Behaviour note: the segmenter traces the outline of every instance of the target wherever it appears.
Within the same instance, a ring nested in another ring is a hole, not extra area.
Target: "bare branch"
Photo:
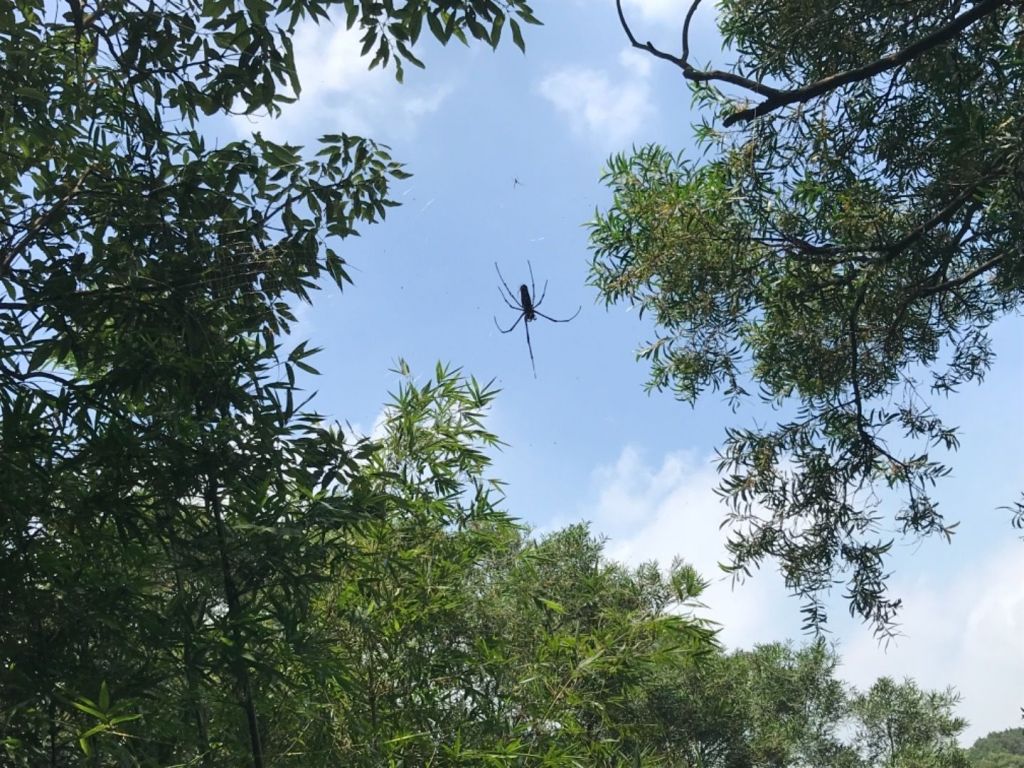
[[[685,18],[682,34],[682,59],[685,63],[689,61],[689,31],[692,20],[700,4],[701,0],[693,0],[691,5]]]
[[[658,49],[649,41],[645,44],[640,43],[633,33],[626,20],[622,6],[622,0],[616,0],[616,6],[620,23],[632,46],[646,51],[656,57],[670,62],[681,68],[685,69],[686,63],[683,59],[674,56]]]
[[[762,84],[754,80],[729,72],[718,70],[700,70],[694,67],[684,58],[674,56],[657,48],[649,41],[645,43],[640,43],[633,33],[626,20],[622,7],[622,0],[616,0],[616,5],[621,26],[632,46],[645,51],[656,57],[670,62],[681,69],[686,78],[695,82],[702,82],[719,81],[733,84],[759,94],[767,98],[771,98],[780,94],[779,90]],[[698,3],[694,2],[687,19],[692,18]]]
[[[681,70],[685,78],[694,82],[722,82],[731,84],[765,97],[761,103],[727,116],[722,123],[727,127],[762,116],[790,104],[806,102],[851,83],[862,81],[905,64],[927,51],[951,40],[973,23],[996,11],[999,7],[1010,4],[1014,0],[981,0],[970,9],[907,47],[858,68],[837,73],[802,87],[788,90],[776,89],[735,73],[718,70],[699,70],[689,63],[689,28],[701,0],[693,0],[685,18],[682,35],[682,56],[678,57],[656,48],[651,42],[641,43],[633,33],[626,20],[621,0],[615,0],[621,26],[632,46],[673,64]]]

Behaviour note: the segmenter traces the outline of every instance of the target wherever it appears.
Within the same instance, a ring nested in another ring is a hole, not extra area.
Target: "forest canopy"
[[[497,388],[445,364],[417,377],[400,361],[397,386],[373,440],[318,413],[297,379],[314,375],[315,347],[293,338],[296,306],[351,280],[340,244],[384,219],[407,169],[373,138],[333,132],[307,148],[253,134],[227,143],[208,139],[209,120],[278,110],[301,96],[293,49],[297,26],[334,18],[357,32],[370,67],[420,66],[424,39],[482,45],[525,47],[524,28],[539,23],[525,0],[281,0],[43,2],[20,0],[0,5],[0,476],[0,762],[13,768],[84,766],[590,766],[622,768],[665,766],[963,766],[956,694],[885,678],[857,691],[838,678],[839,656],[823,642],[726,650],[703,604],[704,577],[684,562],[627,566],[608,558],[603,540],[582,524],[534,536],[511,517],[490,461],[501,442],[486,423]],[[935,182],[900,177],[928,212],[948,193],[963,204],[917,239],[947,244],[937,262],[910,242],[908,263],[864,251],[864,215],[886,212],[888,223],[916,227],[909,207],[891,208],[887,175],[901,168],[899,152],[877,181],[849,199],[852,219],[836,229],[835,298],[853,317],[857,368],[883,389],[892,373],[878,352],[880,330],[860,326],[900,281],[917,277],[923,291],[897,320],[910,329],[895,345],[926,359],[925,304],[942,299],[981,327],[1013,300],[1020,276],[1015,254],[998,250],[1020,225],[1012,179],[992,165],[974,179]],[[853,442],[851,477],[871,466],[911,494],[937,470],[928,462],[886,461],[857,399],[828,414],[826,433]],[[685,168],[656,148],[640,154],[684,199],[727,207],[718,193],[750,179],[726,141],[718,169],[691,189]],[[850,385],[841,333],[827,350],[787,320],[779,326],[780,354],[815,352],[824,362],[815,407]],[[949,163],[987,159],[1018,163],[1014,126],[984,122],[977,142],[943,150]],[[713,282],[734,263],[751,286],[780,276],[782,315],[803,277],[761,273],[760,260],[712,260],[699,277]],[[985,0],[993,14],[965,28],[1005,66],[1006,5]],[[762,40],[741,23],[756,4],[726,2],[723,28],[733,44]],[[674,208],[652,195],[653,224],[681,227]],[[998,69],[987,60],[975,63],[985,106]],[[821,167],[840,175],[838,151],[823,138]],[[790,444],[817,449],[815,427],[799,428]],[[832,453],[813,454],[826,495]],[[928,531],[935,512],[923,499],[913,525]],[[827,247],[802,220],[796,207],[796,237]],[[774,471],[772,444],[757,444],[757,465]],[[868,598],[879,553],[863,550]],[[781,356],[765,376],[789,393]],[[973,271],[999,256],[977,279],[926,292]],[[963,353],[967,381],[988,361]],[[833,213],[846,204],[827,187],[819,195]],[[745,235],[745,208],[726,222]],[[954,224],[967,227],[955,244],[942,239]],[[625,189],[641,188],[629,174],[611,177]],[[893,98],[912,96],[916,81],[906,81]],[[684,282],[696,279],[686,264],[674,264]],[[887,620],[884,601],[864,615]],[[705,83],[699,95],[714,102],[718,92]],[[930,282],[915,271],[947,269]]]
[[[976,740],[967,753],[968,758],[973,768],[1021,768],[1024,764],[1024,728],[1012,728],[1002,731],[992,732]]]

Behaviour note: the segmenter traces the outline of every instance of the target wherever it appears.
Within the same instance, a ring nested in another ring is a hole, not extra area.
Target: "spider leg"
[[[522,312],[523,308],[516,303],[511,303],[502,291],[499,286],[499,294],[502,298],[504,302],[508,306],[512,309],[518,312]]]
[[[514,309],[521,311],[523,308],[516,303],[515,295],[508,286],[502,275],[496,262],[494,262],[495,268],[499,276],[501,283],[512,302],[510,305],[508,301],[505,302]],[[505,298],[504,294],[501,295]]]
[[[583,306],[580,306],[575,313],[571,316],[567,318],[563,319],[557,319],[549,316],[545,314],[541,313],[535,309],[535,314],[548,320],[554,322],[562,323],[572,321],[580,312]]]
[[[493,318],[496,326],[501,333],[505,334],[509,333],[514,330],[514,329],[524,317],[526,313],[521,313],[515,322],[507,329],[502,329],[498,323],[496,317]]]
[[[532,265],[530,261],[527,261],[531,282],[531,287],[530,291],[531,299],[533,299],[536,295],[534,280],[534,276],[532,270]],[[533,302],[534,306],[539,302]]]
[[[534,307],[538,307],[544,299],[548,285],[548,281],[545,281],[541,294],[540,298],[532,303]]]
[[[525,322],[524,325],[526,331],[526,335],[529,353],[531,361],[531,365],[535,380],[537,377],[535,363],[532,348],[529,331],[529,322]]]

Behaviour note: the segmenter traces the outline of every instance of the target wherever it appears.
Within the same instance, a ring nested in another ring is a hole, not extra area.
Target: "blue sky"
[[[296,334],[320,345],[317,409],[369,432],[397,378],[390,370],[399,356],[428,376],[437,360],[446,361],[502,388],[489,425],[510,445],[495,457],[495,475],[508,482],[508,510],[543,531],[585,518],[610,537],[609,551],[628,562],[683,556],[711,576],[723,550],[710,459],[726,425],[747,423],[757,412],[735,414],[711,396],[692,409],[665,395],[644,394],[645,365],[634,361],[634,350],[651,329],[626,307],[604,308],[586,283],[588,257],[586,223],[609,199],[598,178],[608,154],[656,140],[676,150],[692,150],[690,94],[675,69],[628,49],[610,0],[565,0],[536,8],[546,26],[527,29],[527,55],[511,46],[442,49],[428,41],[420,51],[428,70],[410,69],[401,87],[388,73],[366,72],[355,36],[335,26],[303,28],[296,45],[304,94],[279,120],[236,118],[227,130],[239,135],[258,129],[273,139],[309,144],[321,133],[358,132],[386,142],[415,175],[395,189],[403,206],[338,249],[350,264],[354,287],[320,292],[313,307],[302,307]],[[893,584],[905,599],[904,637],[885,650],[835,604],[834,627],[849,681],[864,687],[880,674],[909,675],[930,688],[955,685],[965,696],[961,712],[973,722],[966,739],[1017,724],[1024,694],[1024,551],[1000,506],[1017,499],[1024,475],[1019,440],[1024,418],[1019,391],[1024,375],[1020,319],[1011,319],[996,328],[997,367],[984,385],[942,403],[942,413],[962,426],[963,447],[940,494],[944,510],[964,522],[952,548],[937,541],[898,549]],[[799,602],[786,596],[776,575],[768,570],[736,589],[717,581],[708,596],[712,617],[724,623],[723,638],[734,647],[799,636]],[[583,308],[573,323],[531,325],[538,378],[533,376],[521,324],[511,335],[497,333],[492,316],[507,326],[516,317],[499,298],[495,261],[513,288],[527,279],[528,259],[539,283],[550,281],[543,309],[559,318]],[[670,0],[631,0],[626,6],[640,37],[676,48],[684,5]],[[710,4],[691,32],[697,60],[722,59]]]

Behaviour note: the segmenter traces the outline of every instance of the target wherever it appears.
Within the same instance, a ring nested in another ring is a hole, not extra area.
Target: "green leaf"
[[[523,38],[521,29],[518,23],[515,19],[509,19],[509,22],[514,44],[525,54],[525,42]]]
[[[102,723],[90,728],[79,736],[81,740],[86,740],[95,735],[109,730],[109,725],[105,723]]]
[[[135,713],[137,714],[115,716],[110,719],[109,723],[111,726],[133,721],[142,718],[142,714]]]
[[[48,97],[46,93],[39,89],[28,86],[19,86],[14,91],[16,95],[38,104],[44,104],[48,101]]]
[[[499,44],[505,20],[505,15],[499,10],[495,15],[491,26],[490,43],[495,50]]]
[[[83,712],[91,715],[101,720],[105,720],[106,716],[105,712],[98,708],[95,703],[87,699],[81,699],[71,702],[73,706]]]
[[[431,32],[437,40],[443,44],[447,43],[448,39],[448,35],[446,35],[444,26],[438,14],[432,13],[428,13],[427,18],[428,26]]]
[[[537,602],[545,608],[559,614],[564,614],[566,611],[565,607],[561,604],[553,600],[542,597],[536,597]]]

